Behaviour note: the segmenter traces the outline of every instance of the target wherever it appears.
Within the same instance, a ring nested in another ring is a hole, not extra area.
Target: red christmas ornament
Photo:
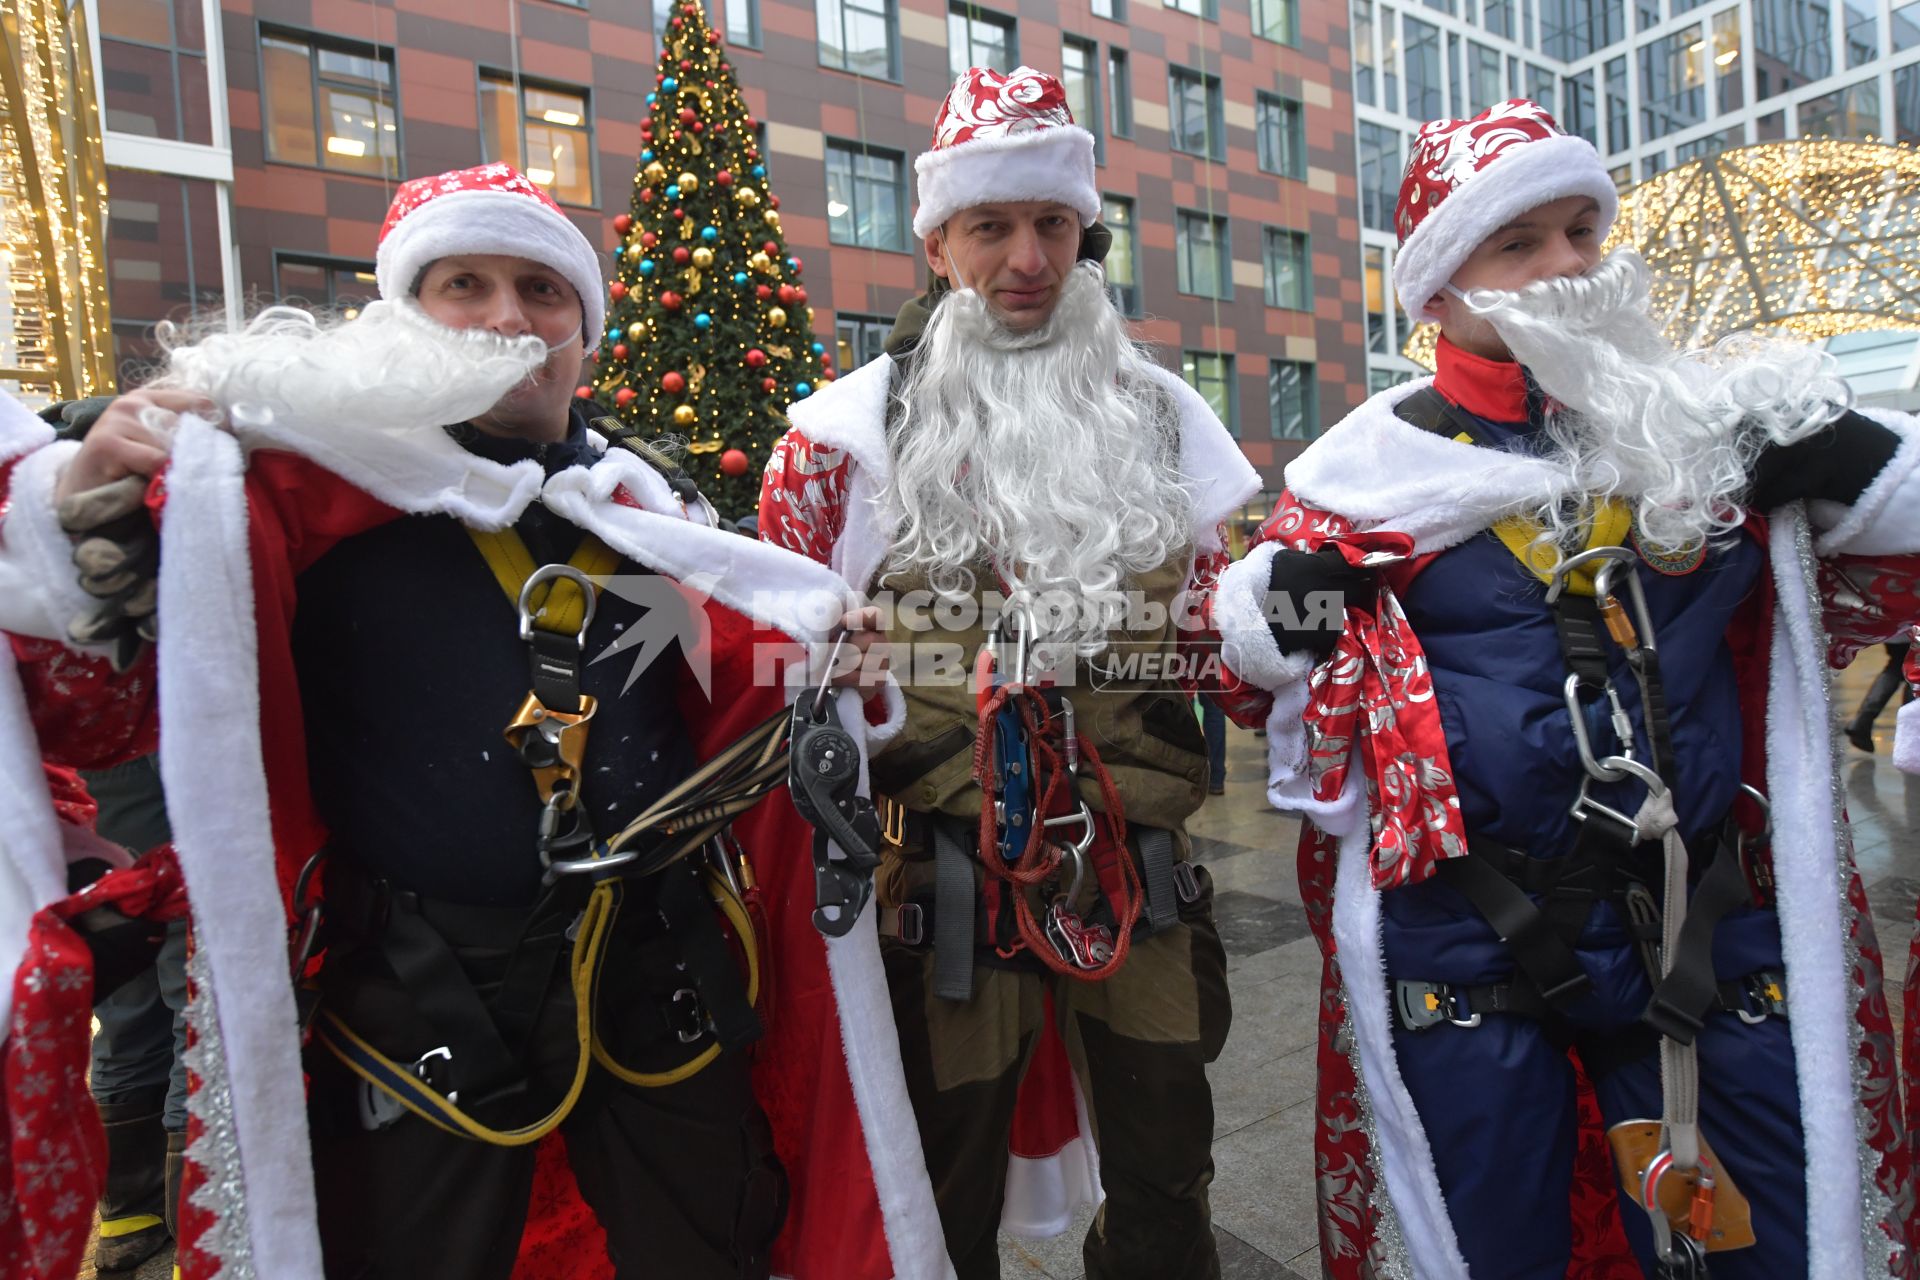
[[[763,380],[762,385],[765,392],[770,394],[774,392],[777,386],[777,382],[774,378],[768,377]]]
[[[715,181],[722,186],[730,186],[733,180],[733,176],[729,170],[724,169],[717,172],[715,176]]]
[[[684,209],[679,206],[675,206],[672,217],[676,220],[680,220],[684,219],[686,215]]]
[[[778,243],[772,240],[769,240],[763,243],[762,249],[771,257],[778,257],[780,251]]]
[[[642,122],[641,129],[643,139],[650,143],[652,139],[653,129],[653,125],[650,119]]]
[[[618,234],[624,235],[630,230],[632,223],[632,217],[628,214],[620,214],[614,218],[614,228]]]
[[[806,305],[808,295],[804,288],[796,288],[794,291],[795,302],[801,305]]]
[[[789,266],[793,274],[797,276],[801,274],[804,268],[804,262],[796,257],[790,260]]]
[[[769,195],[768,202],[772,208],[777,209],[780,207],[780,199],[778,195]]]
[[[697,113],[692,107],[683,107],[679,110],[678,117],[682,124],[691,124],[695,122],[697,118]]]
[[[831,369],[833,357],[831,352],[827,352],[820,355],[818,358],[823,368]],[[616,347],[616,356],[619,350]]]
[[[684,24],[684,20],[679,17],[674,17],[670,22],[671,27],[677,30],[682,28]]]
[[[834,372],[830,369],[824,369],[819,377],[822,382],[831,382],[835,380],[836,376]]]
[[[643,247],[650,248],[654,247],[658,241],[657,234],[652,231],[645,231],[642,236],[642,243]]]
[[[672,258],[676,265],[684,265],[690,260],[690,251],[684,246],[676,246],[672,252]]]
[[[682,374],[676,371],[670,371],[662,375],[660,382],[661,388],[668,393],[678,395],[686,389],[686,379]]]
[[[765,352],[757,347],[747,351],[744,358],[749,368],[759,369],[767,363],[768,358]]]
[[[691,70],[692,64],[690,60],[685,59],[681,59],[679,63],[679,71],[686,72]]]
[[[727,476],[736,478],[747,474],[749,459],[745,452],[738,449],[728,449],[721,455],[720,464],[721,471]]]
[[[716,31],[708,30],[706,38],[708,43],[713,44],[719,43],[719,36]]]
[[[756,294],[759,300],[765,301],[772,296],[772,289],[768,286],[763,284],[756,286]]]
[[[592,398],[592,388],[586,385],[581,385],[576,388],[575,394],[576,398],[583,400],[588,400]]]
[[[656,74],[656,84],[663,84],[666,77],[664,72]]]
[[[629,406],[638,395],[631,387],[620,387],[614,396],[617,405],[622,408]]]
[[[696,134],[700,134],[704,132],[705,126],[703,122],[696,120],[690,126],[692,130]]]
[[[670,290],[662,293],[659,298],[662,307],[669,311],[676,311],[682,306],[683,298],[676,292]]]
[[[777,294],[782,304],[791,305],[796,301],[795,289],[792,285],[783,283],[778,287]]]
[[[623,282],[615,281],[609,285],[609,292],[613,301],[618,302],[626,297],[627,287]]]
[[[749,147],[747,154],[748,160],[757,162],[760,158],[760,154],[756,147]]]
[[[629,356],[630,349],[626,343],[618,343],[613,346],[612,351],[613,357],[618,360],[626,360]]]
[[[653,200],[655,196],[655,192],[650,188],[644,188],[639,192],[639,197],[643,204],[650,204]]]

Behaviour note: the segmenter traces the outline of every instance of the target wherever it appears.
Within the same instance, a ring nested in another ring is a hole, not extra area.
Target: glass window
[[[1176,230],[1177,287],[1181,293],[1219,299],[1231,298],[1231,264],[1228,225],[1225,217],[1196,212],[1176,211]]]
[[[899,74],[898,32],[897,15],[893,0],[815,0],[820,62],[826,66],[876,78],[897,79]]]
[[[1416,375],[1404,370],[1389,368],[1370,368],[1368,374],[1369,395],[1375,394],[1407,381]]]
[[[105,128],[117,131],[204,145],[213,142],[202,13],[198,0],[102,0],[97,11],[102,69],[101,90]]]
[[[1475,42],[1470,42],[1468,51],[1469,63],[1468,85],[1469,89],[1468,114],[1475,114],[1506,99],[1502,77],[1502,60],[1499,52]]]
[[[1455,12],[1455,0],[1422,0],[1426,7],[1453,16]]]
[[[1622,40],[1625,35],[1624,0],[1544,0],[1541,10],[1542,48],[1549,55],[1572,61],[1584,57],[1605,46]]]
[[[1714,15],[1712,46],[1718,110],[1724,113],[1738,109],[1743,103],[1742,71],[1740,61],[1741,49],[1739,15],[1737,9],[1729,9]]]
[[[1404,20],[1405,34],[1405,70],[1407,82],[1406,114],[1421,122],[1441,118],[1445,113],[1441,67],[1440,33],[1437,26],[1408,17]]]
[[[710,21],[715,28],[723,30],[727,43],[741,47],[760,48],[762,43],[760,16],[760,0],[709,0]],[[724,19],[721,11],[724,6]]]
[[[1597,122],[1593,73],[1591,69],[1578,75],[1562,79],[1563,96],[1561,122],[1569,133],[1582,137],[1591,143],[1597,142]]]
[[[1707,48],[1703,26],[1695,24],[1640,46],[1640,73],[1641,141],[1650,141],[1704,122]]]
[[[905,211],[904,161],[902,155],[857,143],[829,142],[826,148],[829,226],[831,243],[906,251],[908,222]]]
[[[301,36],[262,33],[267,159],[307,164],[353,173],[398,177],[399,169],[391,51],[320,43]]]
[[[1364,248],[1364,295],[1367,317],[1368,351],[1381,355],[1389,351],[1391,341],[1388,324],[1386,299],[1392,288],[1385,263],[1385,249],[1379,246],[1369,245]]]
[[[1141,315],[1141,295],[1137,272],[1137,237],[1133,201],[1123,197],[1109,195],[1103,198],[1102,221],[1112,234],[1112,242],[1103,264],[1109,292],[1124,315],[1133,316]]]
[[[1218,0],[1164,0],[1167,8],[1211,20],[1217,20],[1218,10]]]
[[[1907,145],[1920,144],[1920,63],[1911,63],[1896,69],[1893,73],[1894,121],[1896,141]]]
[[[1608,123],[1608,149],[1611,154],[1626,150],[1630,144],[1630,110],[1628,96],[1627,59],[1623,56],[1609,60],[1605,65],[1605,83]]]
[[[843,313],[837,315],[835,324],[838,370],[843,375],[868,362],[883,352],[885,340],[891,331],[893,322],[882,316]]]
[[[1756,97],[1762,100],[1833,73],[1829,6],[1809,0],[1752,0],[1755,45]]]
[[[1256,127],[1257,161],[1261,170],[1296,179],[1304,179],[1306,166],[1303,112],[1299,103],[1263,92],[1256,92]]]
[[[1223,94],[1219,77],[1175,66],[1169,68],[1169,92],[1172,146],[1177,151],[1209,157],[1222,162],[1226,160],[1223,111]]]
[[[1298,0],[1252,0],[1252,31],[1254,36],[1279,43],[1293,45],[1298,41]]]
[[[131,390],[153,372],[161,354],[153,338],[153,327],[162,320],[184,320],[192,314],[218,311],[224,304],[216,185],[212,180],[183,178],[113,167],[107,171],[109,192],[105,255],[115,363],[121,391]]]
[[[1302,232],[1268,227],[1264,234],[1264,259],[1265,305],[1272,307],[1302,311],[1312,311],[1312,286],[1308,235]]]
[[[1514,11],[1514,0],[1484,0],[1482,27],[1488,34],[1510,39],[1515,38]]]
[[[1891,52],[1897,53],[1920,47],[1920,0],[1908,0],[1905,4],[1896,5],[1891,12]]]
[[[1464,118],[1470,114],[1466,106],[1466,78],[1464,68],[1463,48],[1459,34],[1450,31],[1447,36],[1448,62],[1448,73],[1450,77],[1452,111],[1454,118]]]
[[[1615,184],[1617,190],[1623,192],[1633,185],[1632,166],[1630,163],[1616,166],[1609,169],[1609,176]]]
[[[1373,28],[1373,0],[1352,0],[1351,13],[1354,72],[1354,93],[1356,102],[1366,105],[1374,105],[1376,73]]]
[[[1076,123],[1090,132],[1095,140],[1096,163],[1105,163],[1104,135],[1100,118],[1101,97],[1098,70],[1098,45],[1091,41],[1067,36],[1062,39],[1062,80],[1068,107]]]
[[[1877,29],[1878,25],[1878,5],[1876,0],[1844,0],[1845,38],[1848,68],[1858,67],[1878,57]]]
[[[354,318],[359,308],[378,296],[374,263],[346,261],[276,253],[274,262],[276,299],[318,308],[339,309],[348,320]]]
[[[1366,121],[1359,121],[1355,126],[1360,166],[1360,191],[1364,226],[1378,230],[1393,231],[1393,214],[1402,177],[1401,140],[1397,130]]]
[[[1383,79],[1383,94],[1381,105],[1389,111],[1401,112],[1400,76],[1398,70],[1401,45],[1397,15],[1393,9],[1383,6],[1381,10],[1382,18],[1382,47],[1381,71]]]
[[[1744,144],[1744,130],[1742,126],[1736,125],[1726,130],[1675,146],[1675,164],[1679,165],[1726,150],[1736,148]]]
[[[1014,19],[980,9],[975,5],[955,0],[950,7],[948,18],[949,74],[956,79],[972,67],[987,67],[1004,73],[1020,66]]]
[[[1208,404],[1233,437],[1237,439],[1240,435],[1234,395],[1234,356],[1227,354],[1188,350],[1182,353],[1182,377]]]
[[[1645,31],[1659,24],[1662,19],[1660,0],[1637,0],[1636,11],[1639,30]],[[1687,0],[1676,0],[1676,15],[1687,7]],[[1697,3],[1705,0],[1696,0]]]
[[[1768,113],[1758,117],[1755,122],[1755,143],[1762,143],[1783,140],[1786,136],[1785,110]]]
[[[522,81],[517,95],[511,77],[489,70],[481,74],[481,129],[483,160],[509,162],[563,203],[592,207],[594,203],[592,173],[592,137],[586,91]]]
[[[1132,99],[1128,56],[1125,50],[1109,47],[1107,59],[1108,77],[1108,124],[1114,138],[1132,137]]]
[[[1805,138],[1827,138],[1849,140],[1877,140],[1881,135],[1878,79],[1869,79],[1800,103],[1799,111],[1799,136]]]
[[[1525,66],[1526,82],[1526,96],[1560,119],[1556,90],[1556,78],[1552,70],[1529,63]]]
[[[1269,407],[1273,438],[1281,440],[1311,440],[1319,431],[1314,364],[1289,360],[1275,360],[1270,363],[1269,384]]]
[[[1092,11],[1095,16],[1119,22],[1125,22],[1126,18],[1125,0],[1092,0]]]
[[[1666,168],[1664,151],[1657,151],[1641,158],[1640,164],[1640,181],[1647,181],[1659,175]]]

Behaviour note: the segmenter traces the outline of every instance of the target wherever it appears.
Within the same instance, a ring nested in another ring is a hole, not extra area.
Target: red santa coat
[[[1398,419],[1392,406],[1426,381],[1380,393],[1342,421],[1288,468],[1289,487],[1247,556],[1224,575],[1215,617],[1255,655],[1243,664],[1277,692],[1268,716],[1271,803],[1305,815],[1298,869],[1310,920],[1324,952],[1316,1144],[1323,1265],[1339,1280],[1385,1271],[1467,1280],[1421,1123],[1398,1072],[1380,940],[1380,893],[1429,877],[1440,861],[1467,851],[1438,705],[1418,639],[1396,597],[1428,557],[1479,533],[1540,491],[1542,460],[1450,441]],[[1907,438],[1891,465],[1851,509],[1819,512],[1828,528],[1815,537],[1800,503],[1760,519],[1773,569],[1734,648],[1741,668],[1748,764],[1773,801],[1775,887],[1795,1012],[1791,1021],[1807,1138],[1810,1275],[1824,1280],[1907,1272],[1913,1191],[1895,1094],[1892,1040],[1879,954],[1840,804],[1825,669],[1920,615],[1920,426],[1910,418],[1888,423]],[[1278,549],[1315,550],[1327,544],[1413,554],[1413,560],[1383,574],[1376,598],[1351,604],[1340,643],[1324,663],[1279,651],[1257,617]],[[1617,1230],[1612,1163],[1598,1132],[1582,1135],[1572,1276],[1638,1276]]]
[[[158,653],[122,676],[54,640],[77,607],[64,538],[51,518],[51,483],[71,450],[8,400],[0,414],[0,513],[0,625],[13,639],[0,680],[0,765],[19,754],[94,768],[159,747],[181,870],[194,907],[189,1183],[184,1272],[320,1280],[298,1040],[286,961],[289,892],[300,867],[325,836],[306,785],[304,741],[289,641],[297,574],[338,541],[404,513],[443,512],[482,529],[506,527],[534,497],[636,563],[704,592],[714,700],[684,681],[683,712],[703,757],[771,713],[787,696],[755,667],[759,646],[818,648],[850,596],[834,575],[804,560],[690,519],[659,475],[623,451],[546,480],[531,462],[504,467],[463,452],[442,432],[360,433],[290,422],[241,428],[242,440],[184,418],[169,469],[149,493],[163,538]],[[893,1034],[872,931],[829,942],[812,929],[809,836],[781,796],[741,823],[769,904],[773,1009],[755,1075],[795,1187],[794,1206],[775,1257],[779,1274],[821,1280],[939,1276],[932,1197],[901,1189],[884,1153],[912,1117],[869,1078],[862,1047]],[[23,944],[0,955],[15,1014],[6,1046],[12,1206],[35,1212],[0,1215],[0,1252],[10,1276],[62,1276],[77,1264],[100,1171],[98,1132],[83,1085],[90,983],[85,952],[62,918],[115,893],[131,908],[178,910],[170,859],[149,860],[95,888],[83,904],[64,900],[62,844],[40,771],[0,781],[0,814],[27,824],[5,827],[0,926],[32,916]],[[542,1154],[536,1207],[551,1211],[529,1227],[521,1275],[604,1274],[593,1247],[566,1233],[590,1228],[553,1149]],[[893,1122],[870,1141],[861,1119],[869,1113]],[[73,1232],[55,1210],[78,1212]]]

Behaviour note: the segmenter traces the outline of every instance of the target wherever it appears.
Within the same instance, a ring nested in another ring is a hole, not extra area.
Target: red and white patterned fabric
[[[1542,106],[1517,97],[1496,105],[1469,119],[1439,119],[1423,124],[1412,147],[1393,217],[1400,244],[1394,267],[1394,282],[1405,311],[1419,319],[1439,319],[1427,306],[1484,238],[1528,210],[1573,195],[1591,196],[1601,207],[1595,235],[1604,240],[1619,206],[1616,189],[1593,145],[1564,132]]]
[[[1074,208],[1085,227],[1097,219],[1102,208],[1095,176],[1094,143],[1091,133],[1075,124],[1060,80],[1023,65],[1009,74],[982,67],[971,67],[957,79],[938,112],[931,148],[916,159],[920,206],[912,223],[915,236],[925,237],[961,209],[986,203],[1052,201]]]
[[[503,255],[531,259],[559,273],[574,287],[582,304],[584,332],[590,346],[605,325],[606,289],[599,255],[587,238],[544,189],[508,164],[497,162],[408,181],[400,185],[380,231],[375,273],[382,298],[410,297],[425,269],[438,259],[457,254]]]

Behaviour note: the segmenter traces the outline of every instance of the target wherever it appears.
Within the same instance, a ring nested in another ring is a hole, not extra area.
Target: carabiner
[[[1028,676],[1030,629],[1024,607],[1008,603],[1002,609],[987,634],[985,645],[992,658],[994,683],[1010,685],[1016,693],[1025,689]],[[1003,625],[1010,621],[1015,624],[1011,629],[1014,647],[1014,665],[1010,675],[1000,657]]]
[[[583,571],[568,564],[550,564],[539,568],[526,580],[519,594],[517,604],[520,638],[524,641],[532,641],[535,620],[538,615],[531,608],[532,595],[536,588],[551,581],[564,578],[575,583],[582,592],[584,599],[584,610],[576,640],[580,648],[584,650],[587,632],[596,611],[596,592],[593,580]]]
[[[1591,779],[1604,782],[1621,782],[1629,775],[1624,771],[1605,768],[1593,751],[1584,716],[1584,707],[1579,698],[1580,676],[1570,673],[1563,687],[1564,699],[1573,727],[1577,750],[1583,767]],[[1614,758],[1633,759],[1633,745],[1631,725],[1610,681],[1605,688],[1612,710],[1612,722],[1620,750]]]
[[[1080,800],[1076,813],[1044,819],[1041,826],[1048,828],[1078,822],[1084,827],[1079,837],[1068,848],[1077,856],[1084,855],[1091,846],[1095,831],[1093,816],[1085,800]]]

